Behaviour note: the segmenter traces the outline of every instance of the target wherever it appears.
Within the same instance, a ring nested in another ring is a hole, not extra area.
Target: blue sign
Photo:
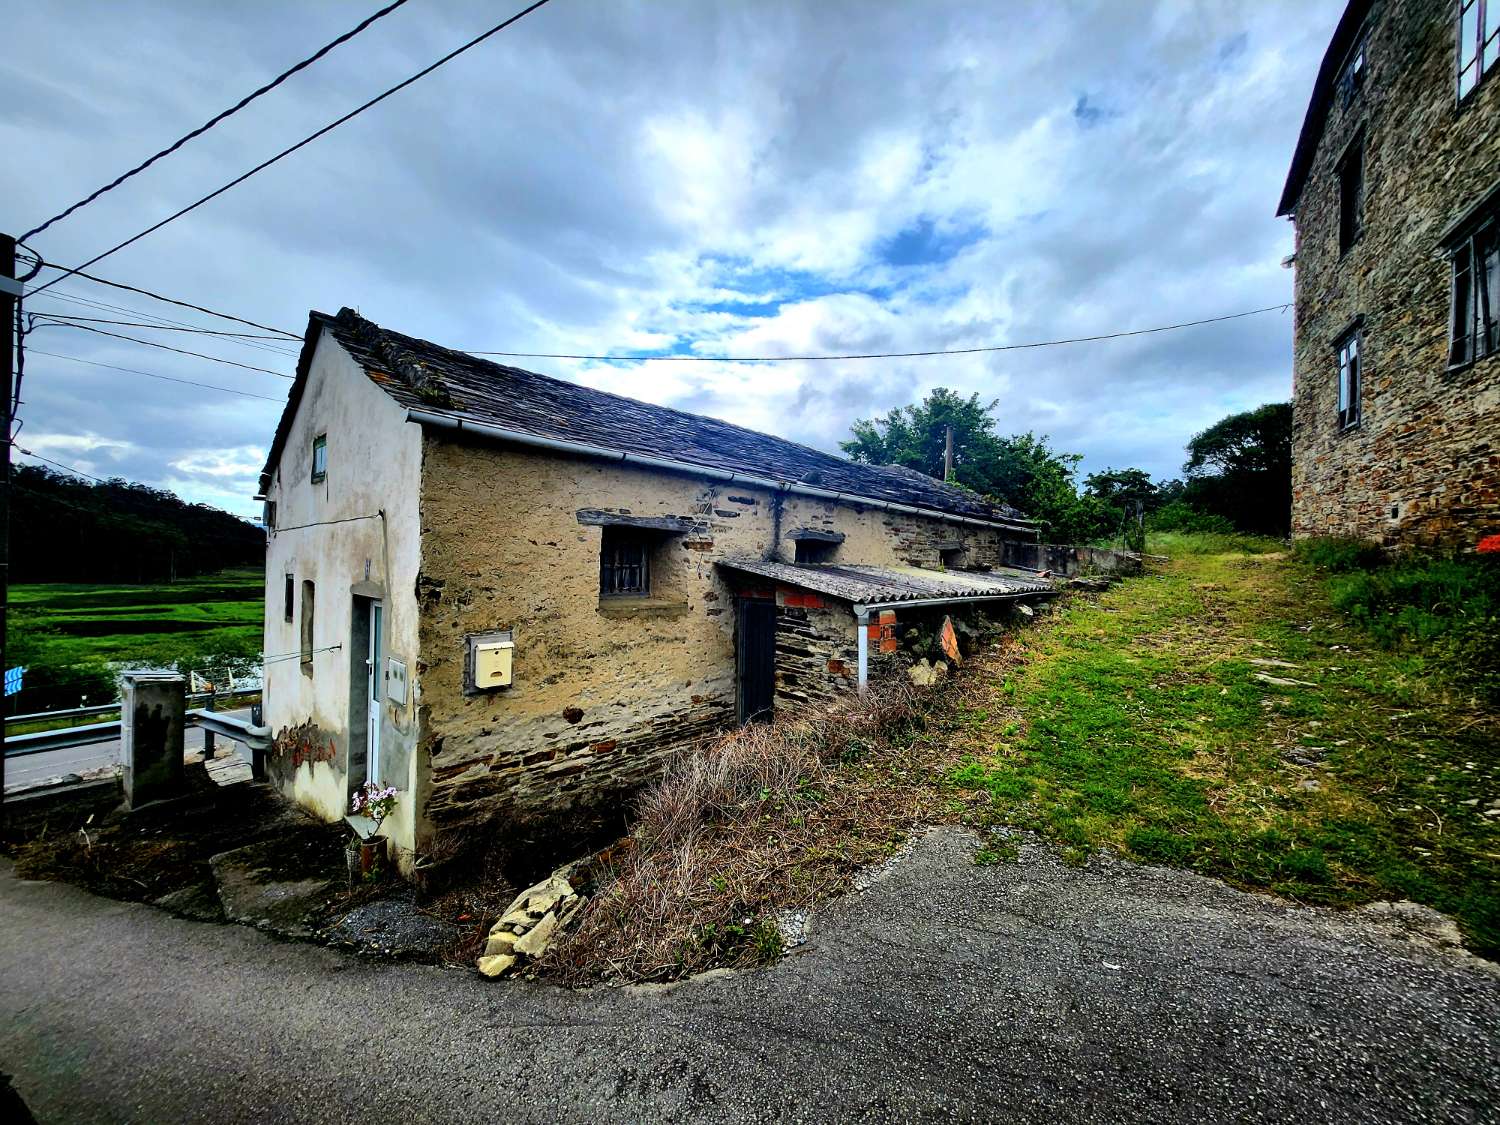
[[[23,683],[26,666],[21,666],[4,671],[4,695],[9,696],[20,692],[23,688]]]

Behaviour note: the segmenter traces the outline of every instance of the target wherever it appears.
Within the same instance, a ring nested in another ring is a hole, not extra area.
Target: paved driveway
[[[1500,1120],[1500,979],[1493,967],[1407,939],[1397,928],[1237,893],[1213,881],[1110,861],[1073,871],[1040,846],[1023,848],[1021,863],[975,868],[966,836],[945,830],[928,836],[883,880],[817,914],[808,945],[773,968],[661,989],[605,989],[583,994],[424,966],[366,964],[320,948],[279,943],[248,929],[198,924],[0,872],[0,1061],[41,1122],[842,1120],[1415,1122]]]

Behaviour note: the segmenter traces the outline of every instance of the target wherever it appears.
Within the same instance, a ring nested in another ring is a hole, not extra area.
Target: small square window
[[[833,562],[839,544],[827,540],[809,539],[799,539],[794,541],[794,561],[798,564],[827,564]]]
[[[602,529],[600,565],[600,593],[602,597],[623,596],[648,596],[650,591],[650,565],[651,541],[642,533],[631,528],[608,526]]]
[[[964,560],[965,552],[963,546],[946,546],[939,550],[941,566],[946,570],[957,569],[962,567]]]
[[[327,460],[327,441],[326,434],[321,434],[314,438],[312,446],[312,468],[311,479],[313,483],[320,483],[326,478]]]
[[[1362,378],[1361,333],[1357,326],[1339,341],[1337,383],[1338,422],[1340,429],[1346,429],[1356,424],[1360,418],[1360,394]]]

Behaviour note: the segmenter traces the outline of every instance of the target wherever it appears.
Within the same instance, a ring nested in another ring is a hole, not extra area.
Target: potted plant
[[[386,841],[378,833],[382,823],[396,807],[399,792],[395,786],[383,787],[367,782],[352,794],[350,823],[356,834],[350,845],[350,881],[370,879],[378,876],[383,865]]]

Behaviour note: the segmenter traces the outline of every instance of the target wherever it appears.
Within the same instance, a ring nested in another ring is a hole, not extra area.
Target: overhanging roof
[[[990,600],[1054,593],[1051,582],[1019,572],[977,571],[939,571],[913,567],[885,567],[862,565],[825,565],[797,564],[749,558],[728,558],[716,563],[721,568],[770,580],[864,606],[916,603],[932,604]]]
[[[1350,49],[1363,29],[1372,6],[1372,0],[1350,0],[1335,29],[1317,74],[1308,108],[1296,146],[1277,212],[1278,217],[1289,214],[1295,209],[1310,172],[1335,95],[1340,70]]]
[[[863,464],[716,419],[646,403],[493,362],[384,329],[346,308],[336,316],[312,312],[291,396],[262,475],[264,490],[281,454],[317,341],[326,330],[361,366],[374,384],[408,410],[408,417],[440,432],[446,428],[486,438],[537,444],[575,454],[637,461],[711,476],[744,478],[748,488],[758,479],[799,492],[893,508],[909,508],[958,520],[991,524],[1034,536],[1036,524],[1008,505],[995,503],[912,470]]]

